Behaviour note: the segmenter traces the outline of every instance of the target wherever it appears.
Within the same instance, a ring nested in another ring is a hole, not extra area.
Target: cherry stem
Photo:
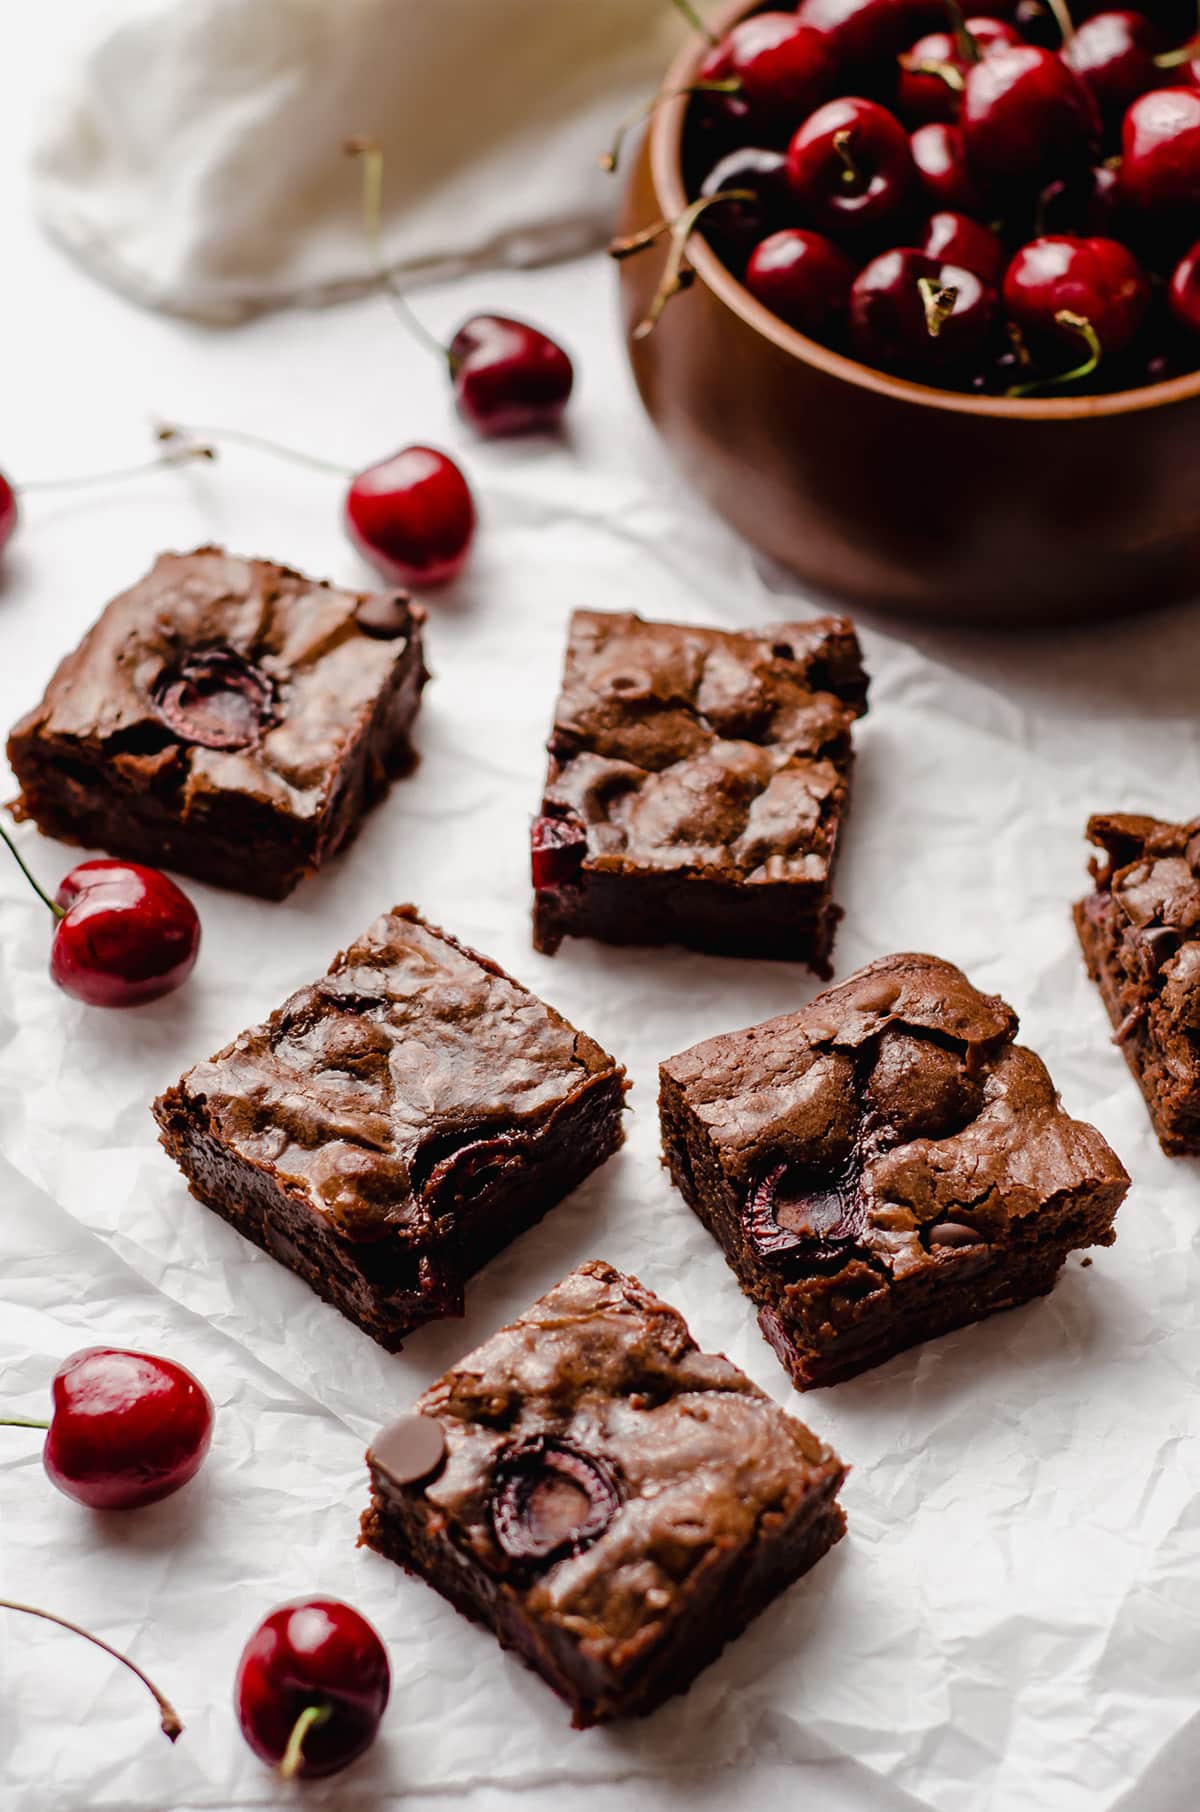
[[[412,337],[453,369],[454,365],[447,348],[424,324],[412,309],[388,265],[382,239],[382,213],[384,154],[378,142],[364,137],[352,137],[345,142],[344,149],[348,156],[361,158],[363,167],[362,201],[364,226],[369,251],[377,276],[401,322]]]
[[[304,1762],[303,1746],[310,1731],[327,1721],[330,1715],[330,1707],[326,1705],[309,1705],[298,1717],[292,1729],[286,1748],[278,1766],[278,1774],[285,1780],[295,1780]]]
[[[1059,310],[1054,317],[1056,323],[1079,334],[1088,348],[1088,356],[1082,363],[1067,372],[1010,388],[1006,394],[1010,397],[1022,397],[1032,395],[1045,386],[1058,386],[1081,380],[1091,375],[1098,367],[1102,354],[1102,345],[1090,321],[1070,310]]]
[[[930,60],[911,61],[903,57],[902,65],[906,72],[940,78],[948,88],[957,93],[961,93],[965,86],[963,74],[954,64]]]
[[[1074,24],[1065,0],[1044,0],[1058,27],[1064,47],[1070,46],[1074,37]]]
[[[1161,53],[1153,58],[1154,65],[1161,69],[1172,69],[1188,62],[1200,56],[1200,37],[1194,37],[1186,43],[1174,49]]]
[[[702,35],[712,47],[720,41],[701,17],[695,7],[691,4],[691,0],[671,0],[676,8],[692,29]]]
[[[958,298],[958,292],[955,287],[941,284],[929,277],[922,277],[916,282],[924,313],[926,328],[931,338],[938,338],[946,320],[951,316]]]
[[[4,826],[0,823],[0,837],[7,846],[25,877],[36,894],[58,920],[65,917],[65,910],[49,897],[35,878],[22,857],[16,845]]]
[[[54,1613],[24,1603],[0,1598],[0,1609],[5,1609],[41,1618],[85,1639],[123,1665],[143,1683],[158,1705],[163,1732],[173,1744],[183,1731],[183,1725],[177,1713],[165,1696],[142,1669],[128,1657],[83,1627]]]
[[[48,1431],[50,1427],[49,1421],[20,1417],[5,1417],[0,1419],[0,1426],[20,1427]]]
[[[601,169],[611,174],[617,170],[621,151],[626,137],[633,128],[652,115],[658,107],[673,99],[698,93],[716,93],[735,94],[742,91],[741,78],[731,77],[723,79],[700,80],[680,88],[656,94],[649,102],[641,103],[619,122],[609,149],[600,155],[598,161]]]
[[[32,492],[48,492],[101,485],[110,482],[118,482],[177,466],[195,459],[212,460],[216,457],[215,450],[209,446],[197,443],[170,449],[152,460],[140,462],[123,468],[22,482],[18,488],[21,494]]]
[[[832,136],[833,149],[842,166],[841,181],[845,184],[857,183],[861,180],[859,170],[854,160],[851,149],[853,134],[851,128],[843,128],[834,132]]]
[[[177,424],[163,423],[156,426],[155,433],[160,441],[169,442],[179,439],[191,439],[202,438],[207,441],[228,442],[273,455],[307,467],[312,470],[351,479],[355,474],[352,468],[307,453],[246,430],[226,428],[194,428]]]
[[[688,240],[704,212],[714,205],[737,201],[756,201],[755,193],[747,189],[730,189],[693,201],[670,227],[672,242],[660,282],[645,317],[633,330],[633,339],[645,339],[654,329],[668,301],[694,280],[694,273],[684,266]]]

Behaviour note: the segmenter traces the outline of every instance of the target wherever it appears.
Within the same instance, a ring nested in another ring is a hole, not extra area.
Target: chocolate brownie
[[[756,632],[728,632],[644,621],[634,615],[579,612],[572,619],[542,811],[533,829],[534,937],[537,948],[552,954],[566,935],[585,935],[616,943],[677,942],[696,949],[733,955],[795,959],[826,976],[839,909],[831,903],[831,882],[852,767],[851,725],[866,709],[867,682],[853,625],[841,617],[780,624]]]
[[[956,967],[927,955],[897,955],[873,963],[797,1012],[699,1044],[661,1066],[660,1108],[665,1157],[673,1179],[717,1241],[759,1314],[760,1325],[799,1389],[838,1382],[932,1337],[1049,1291],[1071,1250],[1113,1242],[1113,1218],[1128,1188],[1128,1175],[1098,1131],[1067,1116],[1040,1058],[1013,1042],[1018,1018],[1000,998],[979,993]]]
[[[690,1682],[751,1619],[840,1539],[846,1524],[836,1498],[845,1470],[835,1454],[722,1356],[699,1352],[681,1316],[633,1279],[594,1261],[583,1265],[429,1389],[411,1414],[382,1432],[367,1455],[373,1496],[362,1522],[364,1542],[423,1578],[466,1615],[488,1626],[569,1704],[577,1727],[649,1712]]]
[[[1167,1155],[1200,1154],[1200,819],[1181,825],[1136,815],[1112,814],[1092,816],[1086,834],[1104,852],[1090,864],[1095,890],[1073,908],[1089,974],[1098,985],[1127,1062],[1142,1091],[1160,1144]]]
[[[22,790],[13,810],[50,835],[268,898],[281,898],[352,840],[364,813],[412,762],[410,734],[426,675],[420,635],[425,612],[402,593],[368,594],[339,590],[267,561],[239,558],[209,546],[186,555],[162,554],[146,577],[110,603],[76,650],[62,661],[40,704],[14,727],[7,751]]]
[[[311,986],[301,988],[265,1023],[242,1034],[209,1062],[199,1064],[154,1104],[164,1146],[185,1172],[194,1194],[386,1347],[395,1351],[405,1334],[430,1319],[461,1314],[464,1279],[573,1189],[621,1144],[624,1072],[601,1048],[490,962],[425,922],[411,905],[383,915]]]

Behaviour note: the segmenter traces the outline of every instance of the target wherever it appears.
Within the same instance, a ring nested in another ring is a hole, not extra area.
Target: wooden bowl
[[[1016,400],[959,395],[892,378],[828,349],[785,325],[749,294],[698,234],[689,242],[695,282],[669,303],[654,333],[633,339],[659,282],[668,250],[663,240],[620,264],[622,316],[633,370],[645,406],[686,477],[750,542],[819,587],[878,608],[944,621],[1012,624],[1073,619],[1140,608],[1200,592],[1200,372],[1113,395]],[[653,117],[625,194],[621,233],[679,216],[688,202],[680,162],[686,99],[664,103]],[[662,86],[669,92],[693,82],[706,47],[698,38],[674,63]],[[719,33],[755,7],[739,0],[717,15]]]

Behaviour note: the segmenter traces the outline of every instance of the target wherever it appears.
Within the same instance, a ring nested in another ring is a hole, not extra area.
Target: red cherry
[[[951,211],[940,211],[931,215],[925,225],[919,248],[927,256],[941,262],[961,266],[972,271],[994,290],[998,290],[1004,273],[1007,254],[997,234],[970,217]]]
[[[785,160],[777,150],[745,145],[721,157],[701,182],[700,197],[708,199],[729,191],[745,191],[754,199],[718,202],[705,211],[700,228],[728,263],[741,265],[749,251],[764,235],[785,224],[794,210]]]
[[[952,122],[958,118],[964,75],[974,59],[964,55],[964,46],[951,31],[930,32],[917,40],[901,58],[897,95],[897,112],[912,127],[935,121]],[[1013,27],[1002,20],[976,16],[965,21],[965,28],[980,55],[987,56],[998,44],[1010,45],[1021,41]]]
[[[928,206],[933,209],[977,215],[985,211],[983,201],[968,169],[961,131],[958,126],[935,122],[918,128],[910,137],[910,151],[916,170],[920,189]]]
[[[1000,184],[1023,183],[1055,177],[1087,161],[1099,140],[1099,118],[1090,92],[1057,55],[1030,45],[1000,46],[966,72],[960,119],[967,159],[974,174]]]
[[[1102,163],[1069,178],[1052,183],[1043,191],[1038,218],[1043,232],[1054,234],[1076,234],[1087,236],[1119,237],[1120,213],[1120,188],[1118,171],[1112,164]]]
[[[587,832],[583,822],[573,816],[559,817],[541,816],[534,821],[531,832],[531,863],[533,887],[538,890],[567,885],[577,880],[587,852]]]
[[[1068,347],[1083,362],[1064,376],[1074,380],[1090,375],[1102,357],[1114,358],[1131,344],[1146,317],[1151,297],[1149,279],[1132,253],[1119,242],[1098,237],[1080,238],[1063,235],[1041,237],[1023,246],[1014,257],[1004,278],[1003,299],[1009,316],[1021,330],[1032,350]]]
[[[558,425],[573,386],[573,367],[565,351],[545,333],[521,321],[497,315],[478,315],[465,322],[449,344],[448,355],[459,415],[482,435],[497,437],[551,430]]]
[[[151,1001],[176,989],[194,968],[200,942],[200,922],[191,901],[176,884],[158,870],[117,860],[99,859],[82,862],[66,875],[56,894],[54,906],[59,915],[51,947],[50,970],[56,984],[77,999],[96,1006],[127,1007]]]
[[[43,1452],[44,1469],[54,1486],[75,1501],[97,1510],[131,1509],[156,1502],[176,1492],[195,1475],[211,1443],[214,1405],[192,1373],[173,1361],[138,1352],[96,1346],[76,1353],[61,1364],[52,1384],[53,1412]]]
[[[812,223],[826,231],[873,231],[885,226],[899,215],[913,185],[915,173],[907,135],[892,115],[877,103],[857,97],[841,97],[817,109],[793,136],[787,154],[789,182],[800,209]]]
[[[989,338],[996,308],[995,292],[971,270],[934,259],[912,248],[886,251],[871,261],[857,276],[850,295],[850,325],[855,351],[867,363],[917,379],[934,382],[966,373],[980,362]]]
[[[737,79],[741,93],[727,97],[743,101],[748,112],[751,132],[759,126],[766,135],[788,130],[822,101],[832,89],[837,71],[836,59],[824,34],[799,21],[794,14],[768,10],[737,23],[706,57],[699,73],[702,81]]]
[[[804,0],[797,13],[801,21],[827,36],[838,61],[843,64],[866,63],[896,55],[924,32],[944,27],[947,11],[943,0],[868,0]]]
[[[7,479],[0,472],[0,551],[4,547],[16,529],[18,517],[18,510],[15,492]]]
[[[855,276],[855,266],[842,250],[825,236],[800,229],[786,229],[769,236],[756,247],[747,265],[743,282],[753,295],[790,326],[817,338],[829,337],[845,318],[850,288]]]
[[[356,1610],[336,1599],[311,1599],[284,1604],[263,1621],[243,1649],[235,1684],[235,1710],[244,1737],[256,1754],[290,1778],[318,1778],[339,1772],[364,1752],[372,1743],[390,1695],[390,1671],[386,1650],[376,1631]]]
[[[1197,241],[1177,264],[1171,276],[1168,288],[1168,302],[1174,319],[1190,334],[1200,336],[1200,241]]]
[[[1175,87],[1159,89],[1138,97],[1127,110],[1122,127],[1123,158],[1120,173],[1122,198],[1132,206],[1153,214],[1168,212],[1182,216],[1200,207],[1200,89]]]
[[[457,576],[464,566],[474,534],[476,519],[472,496],[461,470],[446,454],[428,447],[413,445],[355,475],[346,496],[345,519],[348,535],[365,559],[390,583],[426,587],[442,584]]]
[[[1100,11],[1079,25],[1062,51],[1063,59],[1090,89],[1107,127],[1117,126],[1131,100],[1160,84],[1163,76],[1154,58],[1164,48],[1161,35],[1144,15],[1130,11]]]

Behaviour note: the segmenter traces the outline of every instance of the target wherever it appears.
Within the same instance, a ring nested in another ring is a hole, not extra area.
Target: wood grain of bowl
[[[1113,395],[1018,400],[961,395],[895,379],[839,354],[788,327],[750,295],[698,234],[689,242],[695,282],[671,301],[654,333],[633,339],[661,277],[668,249],[663,240],[619,265],[622,318],[633,371],[645,406],[683,473],[704,498],[758,548],[825,590],[885,610],[942,621],[1011,625],[1085,619],[1200,595],[1200,372]],[[655,112],[627,186],[619,231],[624,235],[680,214],[688,202],[680,158],[687,99],[677,97]],[[698,39],[678,58],[662,84],[668,93],[694,80],[706,46]],[[713,21],[719,33],[756,7],[736,0]]]

